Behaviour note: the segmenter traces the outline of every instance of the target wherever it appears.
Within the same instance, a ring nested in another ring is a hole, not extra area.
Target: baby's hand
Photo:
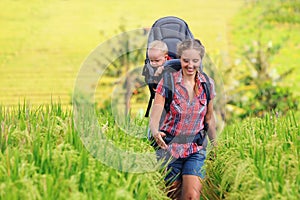
[[[162,72],[164,68],[164,66],[162,66],[158,67],[158,68],[154,74],[154,76],[159,76]]]

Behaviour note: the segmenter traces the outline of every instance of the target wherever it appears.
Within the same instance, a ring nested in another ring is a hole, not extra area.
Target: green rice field
[[[59,0],[47,1],[35,0],[28,2],[4,0],[0,2],[1,9],[0,20],[1,33],[0,38],[1,53],[0,58],[0,104],[5,105],[17,105],[25,99],[31,104],[36,105],[59,101],[63,105],[70,105],[74,88],[74,83],[81,65],[92,50],[102,43],[121,33],[120,26],[124,26],[127,31],[150,27],[158,18],[171,15],[183,18],[189,25],[195,36],[201,38],[209,51],[227,51],[227,36],[228,26],[227,22],[243,2],[234,0],[227,1],[226,6],[222,5],[216,0],[210,2],[195,0],[187,2],[176,0],[171,3],[164,1],[154,1],[148,2],[132,0],[126,1],[118,0],[110,1],[94,0],[86,2],[78,0],[69,1]]]
[[[0,200],[78,199],[139,200],[168,200],[164,180],[165,171],[156,160],[154,150],[146,138],[148,122],[148,118],[143,117],[148,99],[147,89],[133,91],[138,94],[130,99],[131,109],[129,113],[138,111],[138,115],[124,115],[123,84],[125,80],[123,74],[113,76],[108,74],[119,74],[111,68],[122,63],[122,72],[143,66],[145,46],[141,45],[135,60],[128,64],[127,60],[123,61],[121,56],[107,65],[105,69],[94,68],[93,62],[98,62],[104,57],[110,59],[116,55],[108,56],[103,52],[118,52],[116,41],[132,31],[146,31],[158,18],[166,16],[176,16],[186,21],[195,37],[200,39],[204,45],[221,80],[217,80],[219,90],[224,89],[224,93],[220,93],[214,107],[222,111],[226,100],[234,91],[243,90],[236,80],[246,75],[239,72],[244,70],[246,74],[250,64],[241,65],[241,52],[258,44],[257,20],[263,17],[261,7],[248,11],[254,5],[267,5],[271,1],[258,1],[226,0],[221,2],[216,0],[164,1],[113,0],[109,1],[99,0],[82,1],[78,0],[25,1],[0,0],[0,26],[1,30],[0,39]],[[248,116],[243,119],[234,118],[225,126],[225,121],[218,121],[220,112],[217,117],[218,127],[218,147],[213,149],[208,145],[205,167],[206,171],[201,199],[214,200],[270,200],[284,199],[289,200],[300,199],[300,146],[299,111],[290,109],[286,113],[275,111],[266,114],[262,117]],[[300,23],[299,2],[290,0],[285,3],[294,3],[297,7],[286,9],[296,15],[286,15],[285,10],[272,10],[276,19],[287,16],[288,22],[276,23],[272,19],[262,27],[262,43],[278,51],[271,56],[267,63],[274,79],[285,70],[294,69],[286,78],[276,82],[289,87],[294,95],[299,95],[299,66],[300,37],[297,31]],[[84,89],[89,96],[81,96],[80,89]],[[131,42],[140,42],[136,36]],[[101,56],[93,58],[99,51]],[[94,50],[100,47],[101,51]]]

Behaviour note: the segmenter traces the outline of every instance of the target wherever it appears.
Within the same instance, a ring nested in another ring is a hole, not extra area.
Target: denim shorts
[[[205,176],[205,170],[203,169],[205,158],[206,160],[206,151],[207,150],[203,149],[198,152],[192,154],[185,158],[177,158],[179,159],[174,158],[170,158],[170,154],[166,152],[165,151],[163,157],[160,151],[160,157],[158,158],[168,160],[167,167],[167,173],[165,177],[165,181],[168,183],[171,183],[177,180],[181,180],[182,179],[182,175],[194,175],[202,178],[202,180]]]

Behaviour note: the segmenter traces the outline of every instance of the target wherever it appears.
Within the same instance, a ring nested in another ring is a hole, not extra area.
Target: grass
[[[186,20],[195,36],[201,39],[209,53],[226,57],[231,47],[228,41],[228,22],[242,5],[242,1],[227,0],[225,6],[216,0],[208,2],[202,0],[184,1],[176,0],[172,3],[161,1],[142,2],[133,0],[125,1],[66,1],[54,0],[50,2],[35,0],[29,2],[2,0],[0,4],[3,9],[0,14],[0,25],[1,29],[0,42],[1,46],[0,63],[0,199],[166,199],[163,189],[162,176],[157,170],[147,173],[132,173],[121,170],[142,165],[131,166],[133,160],[123,159],[127,152],[147,153],[153,151],[146,140],[132,136],[140,132],[147,122],[139,119],[130,119],[129,127],[126,121],[116,122],[113,116],[104,112],[96,116],[102,132],[112,142],[106,146],[110,155],[103,160],[98,158],[106,152],[89,151],[98,140],[83,141],[79,136],[80,132],[75,128],[73,111],[65,105],[70,105],[76,76],[84,59],[98,45],[110,39],[121,32],[120,25],[129,30],[151,26],[156,19],[168,15],[175,15]],[[227,127],[220,136],[216,159],[213,163],[208,160],[206,164],[208,177],[204,189],[206,197],[212,199],[299,199],[299,188],[300,183],[299,172],[299,112],[285,117],[267,116],[262,119],[255,118]],[[297,66],[297,57],[299,50],[299,37],[295,29],[290,29],[284,25],[276,27],[283,35],[288,34],[290,40],[281,48],[280,55],[272,58],[272,63],[279,71],[287,67]],[[249,37],[249,42],[256,37],[250,30],[233,35],[236,41],[243,41]],[[101,92],[96,98],[102,103],[111,94],[111,88],[105,86],[98,88]],[[116,80],[105,77],[99,83],[111,87]],[[298,73],[294,73],[287,84],[294,83],[297,91]],[[265,33],[275,41],[283,38],[272,34],[274,28]],[[119,155],[113,154],[115,149],[108,149],[111,144],[117,146]],[[82,124],[90,130],[88,117]],[[103,139],[95,134],[93,139]],[[57,98],[61,103],[55,105]],[[238,20],[237,24],[245,23]]]
[[[110,143],[102,143],[103,137],[93,137],[93,126],[89,117],[85,115],[85,120],[80,120],[77,109],[75,117],[72,110],[65,109],[59,104],[44,105],[35,108],[25,103],[15,107],[0,107],[0,119],[1,123],[0,134],[0,199],[99,199],[167,199],[164,191],[163,176],[155,165],[151,164],[148,154],[154,152],[148,141],[136,135],[146,133],[141,128],[147,126],[147,121],[139,119],[132,120],[125,126],[115,123],[114,116],[106,112],[96,112],[97,122],[102,132]],[[271,114],[263,118],[250,118],[238,124],[228,125],[218,138],[218,148],[215,152],[217,156],[214,160],[206,160],[207,177],[204,183],[204,198],[211,199],[298,199],[300,179],[299,172],[299,148],[300,150],[298,116],[292,113],[284,117]],[[90,141],[83,137],[87,133]],[[81,132],[82,126],[86,132]],[[113,149],[108,145],[113,144]],[[210,155],[215,151],[210,151]]]
[[[157,171],[146,173],[131,173],[124,171],[120,171],[109,165],[105,165],[100,159],[92,156],[83,144],[78,132],[74,125],[73,115],[71,110],[63,110],[60,104],[46,105],[34,108],[25,104],[15,108],[1,107],[0,112],[1,129],[0,134],[0,199],[115,199],[166,199],[163,189],[162,175]],[[109,126],[107,132],[107,137],[111,139],[110,132],[119,133],[115,139],[117,143],[122,144],[124,150],[130,150],[132,145],[136,151],[144,151],[148,145],[148,151],[152,148],[146,142],[142,146],[140,140],[133,140],[122,135],[120,130],[114,128],[114,122],[110,120],[112,117],[104,118],[99,117],[101,124],[108,122]]]
[[[68,1],[54,0],[50,2],[35,0],[29,2],[2,0],[0,6],[5,9],[1,11],[0,25],[1,29],[0,42],[1,49],[0,60],[0,104],[5,105],[17,105],[25,99],[32,104],[38,105],[50,103],[51,99],[58,100],[63,104],[70,105],[75,79],[83,61],[94,48],[105,41],[122,32],[120,26],[125,26],[126,30],[133,30],[139,28],[150,27],[158,18],[169,15],[175,15],[186,20],[195,36],[201,39],[209,51],[227,51],[226,36],[227,22],[242,3],[243,1],[227,0],[225,7],[216,0],[208,2],[195,0],[187,2],[176,0],[171,3],[159,1],[143,2],[134,0],[124,1],[119,0],[113,1],[101,1],[95,0],[84,2],[78,0]]]
[[[266,1],[259,1],[256,6],[250,6],[250,3],[233,18],[231,22],[232,27],[230,37],[230,46],[231,50],[232,58],[241,59],[241,53],[252,46],[259,41],[262,46],[261,50],[265,51],[265,55],[271,55],[267,61],[269,64],[269,73],[275,72],[277,74],[281,74],[291,69],[293,69],[292,73],[288,75],[285,79],[281,80],[280,85],[290,87],[294,94],[298,96],[300,95],[299,90],[300,86],[299,82],[300,78],[299,74],[300,72],[298,67],[299,63],[300,43],[300,37],[297,30],[299,29],[299,12],[293,14],[291,8],[297,9],[300,4],[293,0],[291,1],[286,1],[285,4],[291,4],[289,9],[284,9],[283,2],[279,1],[272,2]],[[270,17],[273,6],[276,6],[275,12],[279,7],[286,11],[285,15],[274,14]],[[282,18],[287,14],[291,21],[276,21],[276,18]],[[277,52],[273,54],[267,51],[268,45],[271,50]]]
[[[206,187],[206,197],[209,199],[299,199],[300,195],[299,187],[300,181],[299,157],[300,143],[299,136],[300,130],[297,118],[293,113],[289,113],[286,117],[279,117],[274,114],[270,114],[264,118],[251,118],[245,121],[241,124],[236,124],[226,127],[219,137],[219,144],[216,152],[217,158],[213,161],[207,160],[207,179],[205,183]]]

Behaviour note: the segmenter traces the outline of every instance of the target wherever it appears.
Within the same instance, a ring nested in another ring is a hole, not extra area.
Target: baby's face
[[[154,67],[158,67],[162,66],[165,63],[167,59],[167,55],[166,55],[159,49],[149,49],[148,52],[148,57],[150,61],[150,65]]]

